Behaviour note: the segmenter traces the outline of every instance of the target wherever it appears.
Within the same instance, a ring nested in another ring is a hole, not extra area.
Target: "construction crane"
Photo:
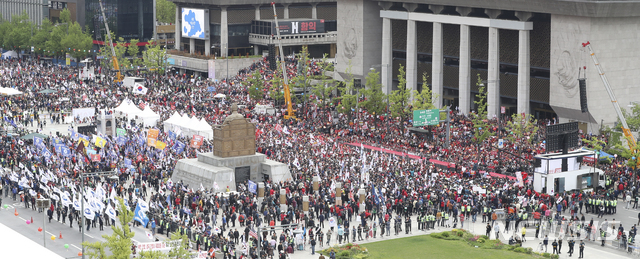
[[[632,134],[625,118],[622,112],[616,97],[600,64],[591,46],[589,41],[585,42],[587,43],[582,43],[582,46],[587,48],[598,72],[609,96],[616,112],[618,117],[622,124],[622,130],[624,135],[628,140],[628,145],[631,151],[637,146],[636,140]]]
[[[122,73],[121,75],[119,64],[117,60],[115,50],[113,46],[113,42],[105,14],[102,2],[102,0],[99,0],[99,3],[103,20],[107,34],[108,39],[109,41],[108,43],[111,50],[112,56],[113,70],[117,71],[116,72],[116,78],[114,82],[118,83],[122,82],[123,78]]]
[[[287,106],[287,114],[283,115],[285,119],[296,119],[292,105],[291,97],[288,80],[286,68],[286,64],[283,53],[283,49],[279,29],[280,28],[278,22],[277,14],[275,5],[275,1],[271,3],[273,9],[274,15],[275,25],[276,23],[275,29],[277,34],[277,38],[279,50],[281,61],[284,84],[283,86],[285,102]]]

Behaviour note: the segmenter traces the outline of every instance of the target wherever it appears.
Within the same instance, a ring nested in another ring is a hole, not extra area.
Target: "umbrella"
[[[37,93],[41,94],[45,94],[56,93],[57,91],[58,90],[48,89],[44,89],[46,90],[42,90]]]
[[[221,93],[219,93],[215,95],[214,98],[226,98],[226,95]]]
[[[37,133],[31,133],[21,137],[21,139],[26,140],[33,140],[34,137],[44,138],[48,138],[49,136],[43,134]]]

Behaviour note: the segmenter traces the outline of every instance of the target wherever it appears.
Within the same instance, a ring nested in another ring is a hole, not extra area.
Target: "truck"
[[[137,84],[144,86],[145,86],[143,78],[135,77],[125,77],[123,81],[123,86],[126,86],[132,88]]]

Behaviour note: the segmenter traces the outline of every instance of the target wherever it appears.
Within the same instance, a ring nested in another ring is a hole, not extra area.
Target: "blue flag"
[[[376,205],[380,203],[380,200],[377,193],[375,186],[374,185],[372,189],[372,193],[374,200],[374,201]]]
[[[174,132],[170,131],[168,131],[168,135],[170,139],[175,140],[176,138],[176,134]]]
[[[42,138],[36,137],[34,135],[33,140],[33,142],[36,147],[40,149],[44,149],[46,148],[44,144],[44,142]]]
[[[257,184],[254,182],[250,180],[248,180],[248,190],[253,193],[257,193]]]
[[[134,212],[135,215],[133,219],[139,222],[146,228],[147,225],[149,221],[149,219],[144,211],[140,208],[140,204],[138,204]]]

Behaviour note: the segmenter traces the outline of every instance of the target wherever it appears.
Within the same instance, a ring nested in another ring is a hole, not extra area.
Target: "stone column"
[[[254,5],[255,9],[255,15],[254,20],[260,20],[261,18],[260,9],[261,5]]]
[[[259,182],[258,185],[257,196],[258,204],[262,204],[262,203],[264,199],[264,184],[263,182]]]
[[[302,197],[303,201],[302,208],[303,206],[303,211],[305,215],[308,215],[309,209],[309,196],[306,196],[306,195]]]
[[[312,3],[312,19],[317,19],[317,4],[319,3]]]
[[[228,7],[225,6],[221,7],[221,23],[220,38],[220,42],[221,56],[223,57],[227,57],[228,53],[228,23],[227,12],[227,8]]]
[[[417,39],[416,20],[407,20],[407,36],[406,59],[406,87],[408,91],[417,90]]]
[[[287,208],[286,199],[286,190],[284,189],[280,189],[280,205],[281,211],[282,211],[286,212]]]
[[[195,53],[195,40],[194,38],[190,38],[189,45],[190,49],[190,53],[193,54]]]
[[[381,75],[381,79],[383,87],[382,91],[386,94],[390,94],[392,91],[393,82],[392,79],[392,61],[393,63],[392,55],[392,41],[391,22],[391,18],[383,18],[382,35],[382,52]]]
[[[318,194],[319,190],[319,184],[320,180],[319,176],[314,176],[313,179],[313,190],[315,194]]]
[[[181,29],[182,31],[181,24],[181,7],[178,5],[176,5],[175,25],[175,31],[174,36],[175,42],[174,47],[176,50],[180,50],[181,42]]]
[[[530,34],[529,30],[519,30],[519,45],[518,68],[518,88],[517,99],[517,110],[519,114],[530,114]]]
[[[487,96],[487,102],[488,110],[487,117],[490,119],[495,117],[493,116],[498,116],[500,107],[499,92],[500,65],[499,52],[499,28],[490,27],[488,30],[489,34],[488,55],[488,63]]]
[[[434,104],[436,108],[440,108],[442,106],[443,88],[443,34],[442,23],[437,22],[433,22],[433,39],[432,62],[432,90],[433,96],[438,96],[435,99]]]
[[[284,6],[284,19],[289,19],[289,4],[283,4]]]
[[[205,51],[205,55],[208,56],[210,55],[211,51],[211,42],[210,38],[206,39],[205,40],[205,45],[204,43],[205,47],[204,45]]]
[[[470,110],[471,103],[470,96],[471,98],[470,87],[470,68],[470,27],[467,25],[460,25],[460,44],[459,71],[459,111],[464,114],[469,114]]]
[[[339,182],[334,185],[336,186],[335,193],[336,193],[335,195],[336,203],[334,203],[338,206],[342,205],[342,198],[341,200],[342,192],[342,183],[339,183]]]

